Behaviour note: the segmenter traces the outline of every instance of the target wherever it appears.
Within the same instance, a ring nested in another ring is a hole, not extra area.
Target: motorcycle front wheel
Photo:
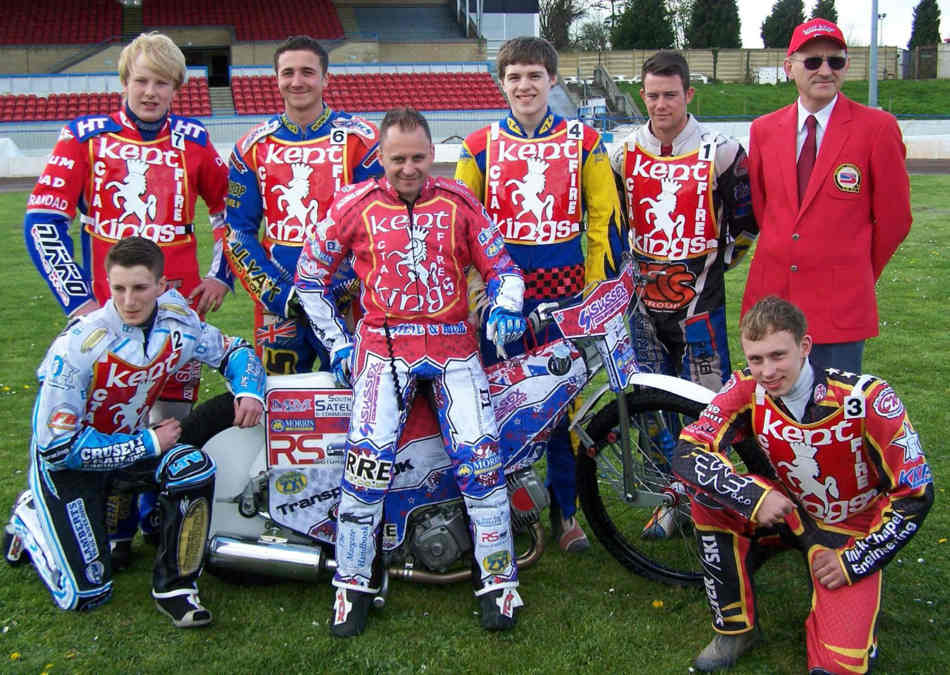
[[[587,425],[586,431],[594,443],[593,447],[579,453],[577,464],[577,488],[582,509],[597,538],[618,561],[632,571],[652,580],[678,586],[698,586],[702,584],[702,566],[690,516],[690,501],[682,487],[671,474],[669,458],[680,430],[698,417],[704,405],[662,390],[639,388],[626,394],[630,428],[633,481],[632,500],[624,496],[623,463],[618,407],[613,402],[602,408]]]

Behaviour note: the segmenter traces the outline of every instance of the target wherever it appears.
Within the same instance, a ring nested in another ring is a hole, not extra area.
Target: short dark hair
[[[536,37],[523,36],[510,39],[503,44],[497,53],[496,60],[497,72],[500,79],[504,79],[507,66],[515,64],[529,65],[538,64],[543,64],[549,76],[553,77],[557,75],[558,59],[557,51],[548,40]]]
[[[105,268],[107,275],[113,266],[117,265],[126,268],[142,265],[152,272],[156,280],[160,279],[163,275],[164,267],[164,256],[159,246],[151,240],[137,236],[120,239],[108,252],[105,259]]]
[[[285,41],[278,46],[274,54],[274,63],[275,73],[278,69],[278,62],[280,55],[287,51],[310,51],[316,54],[320,61],[323,74],[326,74],[328,70],[328,53],[320,44],[316,39],[306,35],[288,37]]]
[[[771,294],[759,300],[742,318],[740,324],[741,338],[752,341],[758,341],[775,332],[786,331],[790,332],[797,342],[801,342],[807,331],[807,321],[802,311],[792,303]]]
[[[642,65],[641,74],[642,80],[648,74],[660,76],[669,76],[678,75],[681,80],[684,92],[690,87],[690,76],[688,63],[681,53],[673,50],[660,50],[647,59]]]
[[[418,128],[423,128],[427,139],[431,143],[432,139],[430,129],[427,121],[423,115],[416,109],[409,107],[398,107],[390,110],[386,113],[380,125],[379,139],[381,144],[389,128],[396,126],[402,131],[406,132],[410,132]]]

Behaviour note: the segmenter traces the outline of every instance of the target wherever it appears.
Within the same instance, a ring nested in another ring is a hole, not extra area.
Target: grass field
[[[516,672],[683,673],[712,635],[703,591],[664,587],[628,573],[596,542],[585,556],[567,556],[550,550],[536,567],[523,571],[521,591],[526,603],[515,631],[493,636],[480,631],[470,587],[426,587],[395,581],[385,610],[373,613],[367,633],[352,641],[331,640],[327,625],[332,596],[329,584],[283,583],[268,587],[235,587],[207,575],[201,579],[201,597],[216,615],[210,628],[181,632],[155,610],[150,597],[151,549],[136,541],[139,556],[133,568],[117,575],[113,601],[92,613],[76,614],[58,611],[30,566],[11,568],[0,563],[0,673],[68,673],[185,672],[194,673],[425,672]],[[938,485],[936,504],[923,528],[888,571],[879,626],[881,650],[877,673],[950,673],[950,520],[944,487],[950,467],[944,440],[950,425],[947,402],[950,397],[950,321],[940,304],[950,273],[950,176],[914,176],[911,181],[915,221],[911,234],[885,272],[878,288],[882,316],[881,337],[869,343],[865,356],[866,370],[887,378],[902,397],[921,436]],[[7,343],[7,356],[0,361],[0,513],[4,514],[25,483],[31,407],[35,391],[34,371],[49,343],[64,325],[64,318],[24,252],[20,225],[26,193],[0,194],[0,221],[9,227],[0,234],[0,342]],[[767,641],[744,657],[735,673],[801,673],[805,667],[803,621],[809,608],[804,565],[796,554],[786,554],[775,559],[756,576],[761,622]],[[249,337],[250,303],[241,291],[211,320],[225,330]],[[728,278],[731,320],[735,320],[749,260]]]
[[[775,110],[796,100],[797,94],[794,83],[787,82],[775,85],[753,84],[694,83],[695,95],[687,110],[702,118],[721,117],[746,117],[750,119]],[[878,83],[878,105],[898,116],[930,117],[936,115],[946,115],[950,110],[950,80],[885,80]],[[866,104],[868,95],[868,81],[846,81],[843,86],[844,94],[853,100]],[[639,96],[639,84],[619,83],[621,87],[631,95],[642,111],[642,102]]]

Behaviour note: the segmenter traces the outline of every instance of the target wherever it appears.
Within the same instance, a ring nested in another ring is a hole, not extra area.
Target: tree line
[[[741,22],[737,0],[598,0],[592,3],[587,0],[540,0],[539,7],[541,35],[553,43],[556,49],[589,51],[674,48],[699,49],[741,47],[740,32]],[[761,37],[766,48],[783,48],[787,46],[795,27],[806,20],[803,0],[775,0],[770,13],[761,24]],[[938,44],[941,40],[939,30],[940,10],[936,0],[921,0],[914,9],[914,18],[908,48]],[[821,17],[837,23],[838,15],[834,0],[817,0],[808,19]]]

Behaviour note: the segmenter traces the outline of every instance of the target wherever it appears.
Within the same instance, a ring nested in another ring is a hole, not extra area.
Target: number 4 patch
[[[865,417],[865,401],[863,396],[857,395],[850,395],[844,398],[844,412],[845,419],[856,419]]]

